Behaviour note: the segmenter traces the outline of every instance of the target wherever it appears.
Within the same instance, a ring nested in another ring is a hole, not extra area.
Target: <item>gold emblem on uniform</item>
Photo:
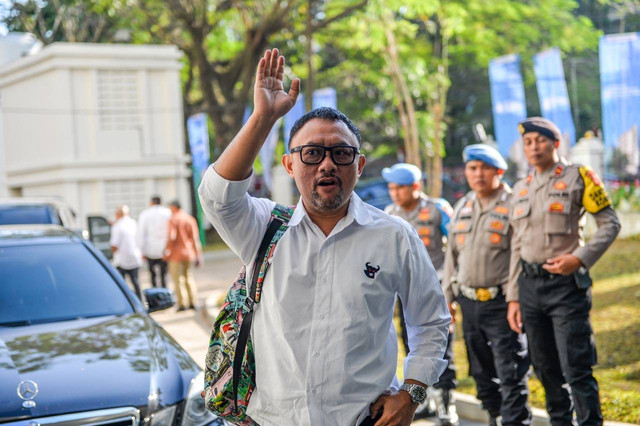
[[[522,215],[523,211],[524,212],[523,208],[519,207],[521,208],[517,208],[515,212],[515,215],[518,216]]]
[[[497,230],[502,230],[504,227],[504,223],[503,223],[499,221],[492,221],[490,225],[491,228]]]
[[[557,166],[554,172],[554,173],[556,176],[560,175],[563,171],[563,167],[559,165],[560,166]]]
[[[519,193],[518,195],[521,197],[523,197],[527,195],[528,194],[528,190],[527,188],[523,188]]]
[[[532,175],[528,175],[526,179],[526,183],[529,184],[531,183],[532,179]]]
[[[422,241],[426,247],[430,246],[431,241],[429,237],[423,237],[422,240]]]
[[[483,302],[490,300],[491,300],[491,294],[489,290],[485,288],[477,288],[475,292],[476,292],[476,296],[478,300],[478,301]]]
[[[558,190],[563,190],[567,188],[567,184],[565,182],[559,181],[554,184],[554,188]]]
[[[463,234],[459,234],[457,237],[457,241],[459,245],[463,245],[465,240],[465,235]]]
[[[496,206],[494,210],[497,213],[507,215],[509,214],[509,208],[504,206]]]
[[[427,227],[422,227],[418,229],[418,233],[421,237],[425,236],[429,236],[431,233],[431,228]]]
[[[500,234],[496,233],[492,233],[490,237],[490,240],[492,244],[497,244],[501,241],[501,237]]]
[[[467,228],[467,223],[465,222],[458,222],[456,225],[456,229],[459,230],[463,230]]]
[[[525,133],[525,129],[523,125],[524,124],[519,123],[518,126],[518,130],[521,135],[523,135]]]
[[[551,203],[549,207],[549,211],[556,212],[562,212],[564,207],[562,203],[558,202],[553,202],[555,203]]]

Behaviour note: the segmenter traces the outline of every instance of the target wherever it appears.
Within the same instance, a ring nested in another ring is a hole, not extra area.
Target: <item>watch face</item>
[[[414,400],[420,403],[423,402],[427,395],[426,392],[425,388],[421,386],[414,386],[411,392],[412,396]]]

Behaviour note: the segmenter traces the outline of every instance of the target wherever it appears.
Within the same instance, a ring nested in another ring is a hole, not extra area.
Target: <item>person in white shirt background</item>
[[[113,255],[112,263],[118,270],[125,279],[128,276],[132,284],[139,299],[142,300],[138,277],[139,268],[142,264],[142,256],[137,244],[137,222],[129,216],[129,207],[126,205],[122,205],[115,211],[116,221],[112,226],[111,233],[110,244]]]
[[[142,211],[138,218],[138,242],[143,258],[147,262],[151,278],[151,283],[153,287],[161,286],[166,289],[167,262],[163,259],[164,251],[167,242],[168,234],[168,226],[171,215],[170,209],[161,205],[161,197],[156,195],[151,198],[150,207]]]
[[[286,232],[276,247],[271,266],[264,279],[260,303],[255,310],[252,327],[257,386],[248,404],[247,415],[262,426],[279,425],[396,425],[409,426],[418,405],[426,396],[426,386],[436,383],[446,364],[443,358],[451,318],[434,268],[416,231],[407,223],[362,202],[352,190],[367,160],[359,153],[360,135],[357,128],[343,113],[331,108],[318,108],[304,115],[291,130],[290,153],[283,156],[283,165],[298,187],[301,196]],[[286,114],[295,105],[301,82],[295,78],[288,93],[283,90],[284,58],[274,49],[267,51],[259,63],[254,90],[254,112],[217,161],[207,171],[199,190],[203,210],[223,239],[248,267],[247,276],[251,276],[254,257],[267,227],[275,202],[248,196],[254,160],[276,120]],[[405,361],[404,384],[400,387],[395,376],[397,358],[397,337],[392,324],[393,306],[397,294],[403,302],[411,350]]]

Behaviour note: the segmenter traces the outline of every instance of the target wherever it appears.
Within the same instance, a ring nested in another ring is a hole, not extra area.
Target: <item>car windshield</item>
[[[46,245],[25,245],[0,247],[0,326],[15,326],[101,316],[120,315],[133,312],[132,306],[121,289],[108,272],[83,244],[48,244]]]
[[[56,212],[50,205],[12,205],[10,206],[0,206],[0,225],[27,224],[54,224],[61,225],[61,221]]]

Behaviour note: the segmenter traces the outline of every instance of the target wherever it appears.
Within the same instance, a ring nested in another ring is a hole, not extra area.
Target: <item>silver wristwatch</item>
[[[427,395],[427,391],[425,387],[415,384],[406,384],[406,383],[401,386],[399,390],[403,390],[409,393],[413,403],[420,404],[425,400]]]

